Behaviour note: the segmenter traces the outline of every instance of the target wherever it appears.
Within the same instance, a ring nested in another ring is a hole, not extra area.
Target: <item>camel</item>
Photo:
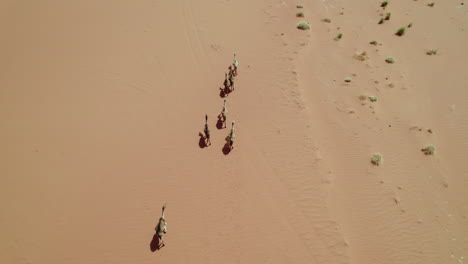
[[[237,61],[236,57],[236,53],[234,53],[234,57],[233,62],[234,69],[233,71],[235,76],[237,76],[238,61]]]
[[[158,225],[157,225],[155,229],[160,241],[158,246],[160,247],[164,246],[164,242],[163,238],[167,231],[167,223],[164,216],[166,207],[166,203],[165,203],[162,208],[162,215],[159,219]]]
[[[235,134],[234,127],[235,121],[232,121],[232,127],[230,131],[230,133],[228,137],[229,139],[229,143],[230,149],[231,149],[235,148],[233,146],[235,138]]]
[[[232,92],[234,89],[234,75],[233,71],[230,71],[229,75],[230,89]]]
[[[205,123],[204,130],[207,146],[209,142],[209,145],[211,145],[210,136],[210,131],[207,123],[208,117],[206,113],[205,118]]]
[[[229,79],[228,81],[227,73],[225,73],[225,79],[223,84],[224,84],[225,91],[226,89],[227,91],[230,86],[231,85]]]
[[[226,100],[224,100],[224,104],[221,112],[222,121],[223,119],[224,128],[226,128],[226,124],[227,114],[228,113],[226,105]]]

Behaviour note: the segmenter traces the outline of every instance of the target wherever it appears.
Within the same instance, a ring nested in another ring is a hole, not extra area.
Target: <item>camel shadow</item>
[[[203,148],[207,147],[206,143],[206,139],[204,135],[200,132],[199,133],[199,138],[200,136],[199,143],[199,147],[203,149]]]
[[[226,97],[232,92],[229,87],[224,87],[226,88],[220,87],[219,90],[220,88],[220,92],[219,96],[222,98],[225,98]]]
[[[160,241],[159,237],[156,232],[153,236],[152,241],[150,243],[150,249],[153,253],[154,252],[161,249],[161,248],[165,246],[164,245],[160,245]]]
[[[224,128],[224,124],[221,117],[218,117],[218,120],[216,125],[217,129],[222,129]]]
[[[230,142],[226,142],[222,150],[222,151],[224,155],[228,155],[231,151],[231,149],[229,143]]]
[[[220,87],[220,91],[219,95],[221,98],[225,98],[227,95],[224,90],[226,90]]]

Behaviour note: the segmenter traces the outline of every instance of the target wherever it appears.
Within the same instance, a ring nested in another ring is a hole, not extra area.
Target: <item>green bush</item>
[[[371,159],[371,163],[377,166],[379,166],[383,160],[382,155],[380,153],[376,153],[374,154],[373,154]]]
[[[435,151],[435,147],[431,145],[429,145],[424,148],[420,150],[426,155],[433,155]]]
[[[297,28],[302,30],[306,30],[310,29],[310,25],[306,22],[304,21],[300,21],[302,22],[298,23]]]
[[[392,13],[387,13],[385,17],[385,20],[390,20],[391,14]]]
[[[404,35],[405,33],[405,29],[406,28],[402,27],[400,28],[399,28],[395,34],[395,35],[400,36]]]
[[[437,54],[437,50],[430,50],[425,53],[428,55],[436,55]]]
[[[298,12],[297,14],[296,12],[296,17],[304,17],[304,13],[302,12]]]
[[[385,59],[386,62],[392,64],[395,62],[394,58],[390,57],[389,57]]]
[[[388,1],[385,1],[381,3],[381,7],[385,8],[388,4]]]

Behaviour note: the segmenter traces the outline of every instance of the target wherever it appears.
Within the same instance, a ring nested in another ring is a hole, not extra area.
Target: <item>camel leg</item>
[[[163,237],[160,237],[160,245],[159,246],[160,248],[164,246],[165,245],[164,242]]]

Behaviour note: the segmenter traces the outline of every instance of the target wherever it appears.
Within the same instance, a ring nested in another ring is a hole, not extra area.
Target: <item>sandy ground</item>
[[[302,1],[305,18],[296,18],[296,2],[270,0],[74,1],[4,1],[0,1],[0,159],[0,263],[409,263],[468,263],[468,149],[467,8],[463,1],[438,1],[433,8],[424,1],[391,1],[384,11],[376,1]],[[223,102],[219,90],[234,52],[238,53],[239,69],[235,91],[227,96],[228,122],[236,120],[236,144],[231,153],[222,152],[229,129],[215,127]],[[168,202],[166,246],[154,252],[154,228],[164,202]],[[206,113],[209,117],[213,145],[204,148],[200,138]],[[384,163],[374,167],[370,162],[372,153],[382,153]],[[419,150],[429,144],[436,146],[435,154],[427,157]],[[301,19],[310,22],[311,30],[301,31],[294,28]],[[394,36],[396,30],[411,23],[403,37]],[[379,26],[379,20],[388,11],[392,18]],[[359,95],[376,96],[378,101],[360,100]],[[363,62],[353,55],[366,51]],[[429,49],[438,49],[437,55],[425,55]],[[385,63],[387,56],[396,58],[393,64]],[[334,41],[336,34],[342,33],[344,38]],[[342,81],[352,76],[350,84]]]

